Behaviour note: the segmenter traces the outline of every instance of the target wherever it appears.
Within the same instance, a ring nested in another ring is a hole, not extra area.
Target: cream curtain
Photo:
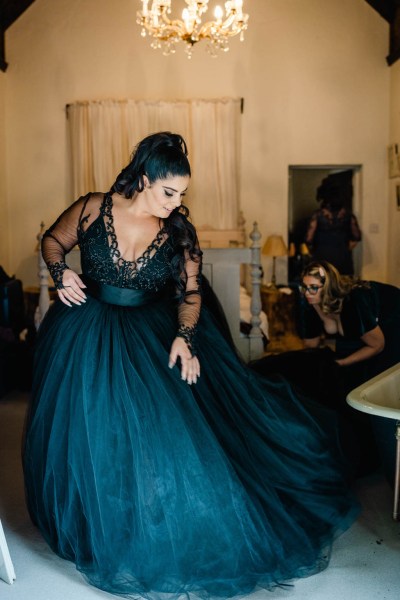
[[[241,99],[216,99],[211,100],[159,101],[113,100],[78,102],[69,105],[67,110],[74,198],[78,197],[88,191],[105,191],[109,189],[120,171],[129,161],[133,148],[145,136],[158,131],[167,130],[181,134],[187,142],[192,170],[192,179],[186,201],[190,209],[193,221],[198,226],[208,225],[221,229],[237,228],[239,204],[240,124]]]

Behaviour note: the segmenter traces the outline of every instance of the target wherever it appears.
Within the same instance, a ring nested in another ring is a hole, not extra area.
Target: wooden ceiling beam
[[[366,2],[384,18],[390,24],[389,43],[389,54],[386,58],[387,64],[390,66],[400,58],[400,0],[366,0]]]
[[[6,71],[7,65],[6,61],[5,60],[5,33],[4,31],[0,29],[0,70],[4,72]]]
[[[5,59],[5,30],[12,25],[16,20],[35,0],[0,0],[0,70],[5,71],[7,67],[7,63]]]
[[[388,23],[392,23],[394,18],[397,1],[395,0],[366,0],[366,2],[384,18]]]

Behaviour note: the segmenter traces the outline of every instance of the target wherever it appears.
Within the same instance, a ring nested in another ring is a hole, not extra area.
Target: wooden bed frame
[[[261,235],[258,230],[257,223],[254,223],[252,232],[250,234],[251,245],[247,247],[229,247],[227,243],[233,239],[233,230],[219,230],[217,238],[220,244],[225,243],[226,247],[203,247],[202,242],[203,235],[212,240],[211,231],[198,230],[199,241],[203,251],[203,273],[208,279],[224,310],[235,345],[246,362],[260,357],[264,353],[263,336],[260,327],[261,321],[260,317],[261,307],[261,282],[262,278],[260,244]],[[240,286],[243,282],[243,265],[249,266],[250,288],[249,292],[251,299],[250,307],[251,311],[251,329],[249,335],[244,335],[240,330]],[[238,235],[236,239],[240,240],[242,235]]]
[[[261,296],[260,292],[262,273],[261,267],[260,244],[261,235],[255,222],[250,237],[251,243],[249,247],[245,247],[244,220],[237,230],[216,230],[203,227],[198,229],[198,233],[200,244],[203,250],[203,272],[209,281],[219,299],[225,312],[234,342],[237,348],[245,361],[253,360],[260,357],[263,353],[263,335],[260,328]],[[35,325],[38,327],[49,307],[50,302],[49,287],[49,274],[40,251],[38,252],[39,302],[35,317]],[[247,287],[251,296],[251,329],[248,336],[240,332],[240,286],[243,281],[243,264],[248,266],[248,277],[250,281]],[[79,273],[81,270],[79,249],[75,248],[67,256],[67,264]],[[43,223],[38,237],[39,248],[44,229]]]
[[[237,228],[233,229],[217,229],[208,225],[196,226],[196,230],[202,250],[209,248],[229,248],[246,247],[246,239],[245,220],[242,212],[239,213]]]

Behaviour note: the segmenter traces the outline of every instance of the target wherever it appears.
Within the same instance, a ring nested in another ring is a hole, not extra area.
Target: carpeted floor
[[[392,521],[392,491],[380,474],[375,475],[357,482],[356,491],[364,507],[358,522],[335,542],[329,567],[323,572],[312,577],[294,582],[294,586],[288,589],[278,589],[273,592],[258,591],[251,595],[252,600],[397,600],[400,596],[400,524]],[[88,600],[112,598],[116,597],[89,586],[72,564],[59,558],[51,552],[31,523],[25,507],[20,459],[20,442],[27,402],[27,394],[11,393],[0,400],[0,515],[16,574],[16,581],[10,586],[0,579],[0,600]]]

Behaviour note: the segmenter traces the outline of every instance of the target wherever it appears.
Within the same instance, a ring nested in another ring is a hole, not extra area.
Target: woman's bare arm
[[[379,326],[377,326],[360,337],[364,344],[364,346],[358,350],[346,357],[336,361],[339,366],[348,366],[368,359],[378,354],[383,351],[385,344],[385,339],[382,330]]]
[[[311,338],[307,338],[303,339],[303,343],[305,348],[318,348],[320,344],[321,340],[321,336],[316,336],[318,337]]]

